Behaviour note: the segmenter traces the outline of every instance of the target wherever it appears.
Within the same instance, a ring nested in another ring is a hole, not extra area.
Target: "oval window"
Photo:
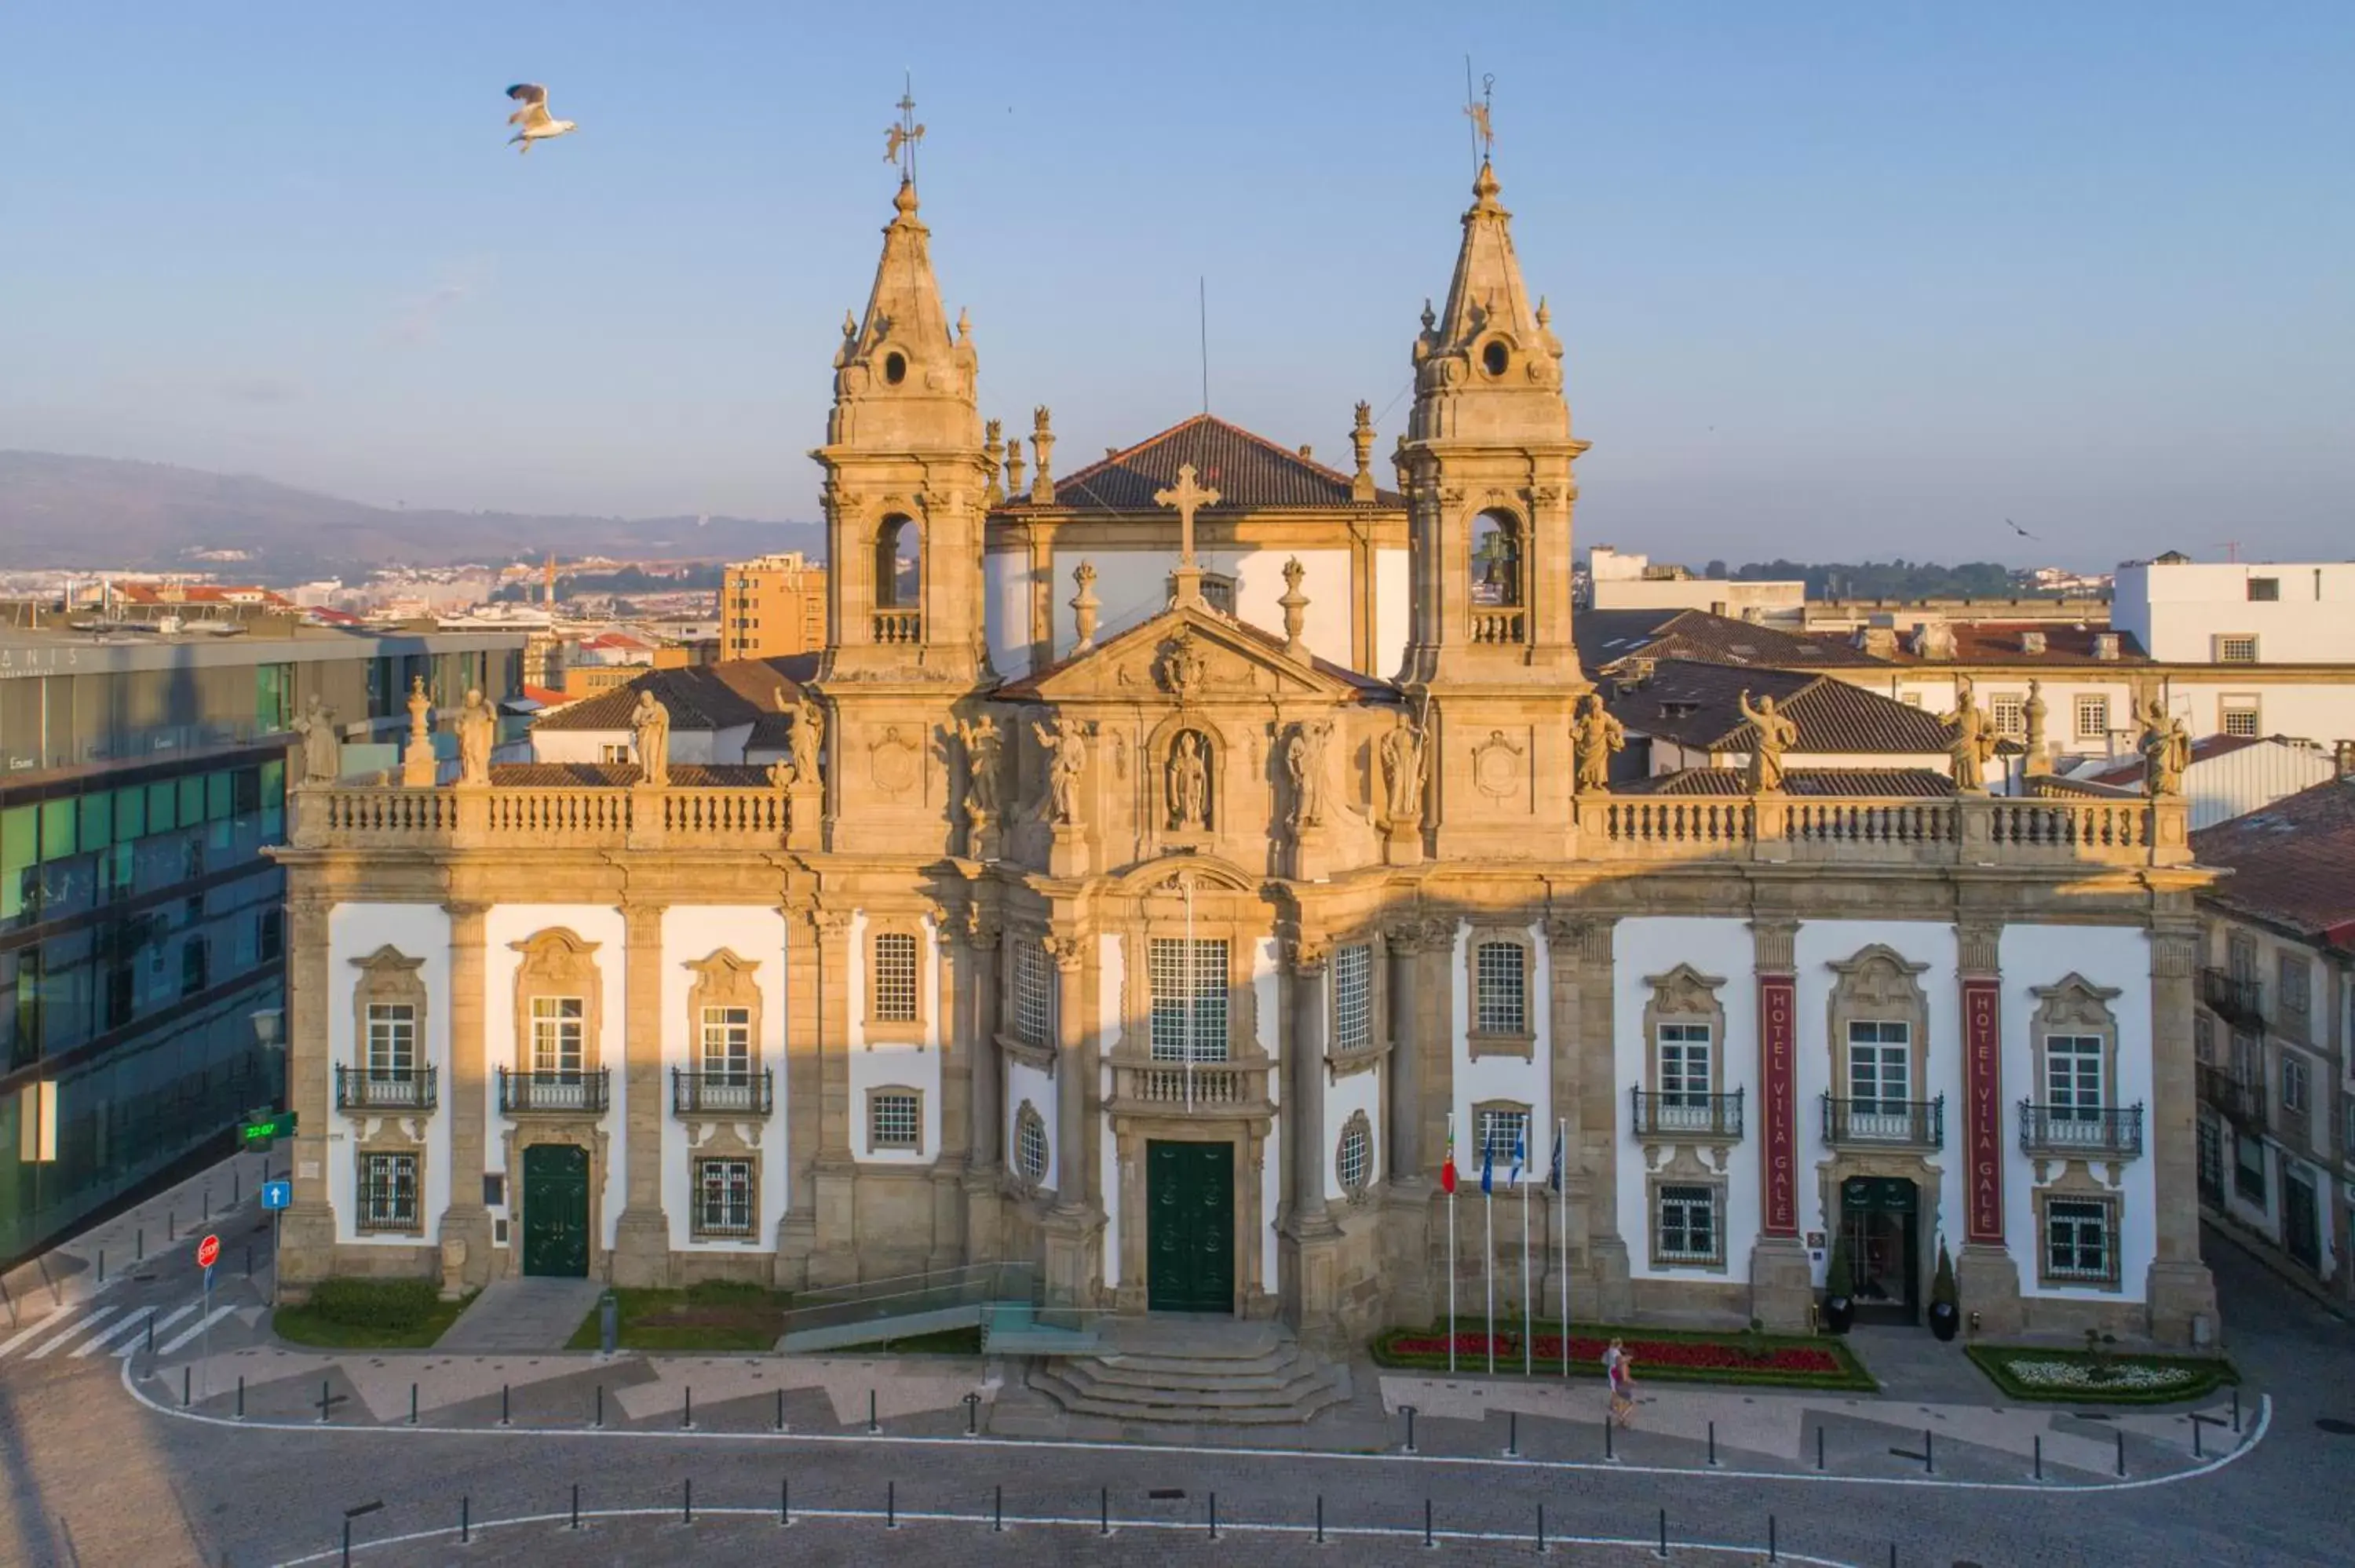
[[[1508,352],[1505,344],[1497,341],[1492,341],[1483,350],[1482,362],[1485,368],[1491,376],[1500,376],[1505,374],[1508,365]]]
[[[884,379],[890,385],[897,386],[904,381],[907,370],[907,363],[903,355],[896,350],[887,355],[883,368]]]

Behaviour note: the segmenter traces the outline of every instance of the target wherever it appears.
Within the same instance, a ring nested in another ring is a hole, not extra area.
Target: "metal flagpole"
[[[1521,1235],[1523,1254],[1522,1283],[1523,1288],[1522,1313],[1524,1346],[1524,1372],[1527,1376],[1532,1370],[1534,1335],[1531,1309],[1529,1203],[1531,1183],[1524,1176],[1520,1181],[1523,1197]]]
[[[1569,1262],[1570,1258],[1566,1167],[1566,1118],[1558,1119],[1554,1169],[1557,1204],[1561,1216],[1561,1237],[1559,1270],[1561,1308],[1560,1316],[1562,1374],[1567,1380],[1570,1370]]]
[[[1452,1374],[1456,1369],[1457,1286],[1456,1204],[1455,1193],[1451,1186],[1447,1195],[1448,1232],[1448,1321],[1449,1370]]]
[[[1484,1244],[1487,1370],[1492,1377],[1495,1372],[1493,1192],[1493,1131],[1484,1134],[1482,1184],[1484,1199]]]

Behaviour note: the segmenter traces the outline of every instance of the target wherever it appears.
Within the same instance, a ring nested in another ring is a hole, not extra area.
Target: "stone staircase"
[[[1163,1318],[1114,1320],[1104,1329],[1105,1349],[1098,1354],[1038,1361],[1027,1383],[1069,1413],[1130,1422],[1252,1425],[1299,1425],[1351,1397],[1349,1369],[1326,1363],[1301,1347],[1288,1330],[1278,1324],[1220,1319]]]

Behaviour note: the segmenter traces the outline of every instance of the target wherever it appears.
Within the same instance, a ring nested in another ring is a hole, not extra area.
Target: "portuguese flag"
[[[1455,1120],[1452,1113],[1448,1119],[1445,1150],[1440,1177],[1443,1191],[1452,1196],[1457,1189],[1457,1172],[1455,1155]]]

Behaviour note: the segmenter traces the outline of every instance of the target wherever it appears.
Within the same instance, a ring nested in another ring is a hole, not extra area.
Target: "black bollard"
[[[209,1222],[209,1186],[208,1182],[201,1187],[201,1196],[203,1217],[206,1221]]]
[[[243,1420],[245,1413],[245,1379],[240,1373],[238,1379],[236,1401],[236,1419]]]
[[[887,1504],[886,1510],[887,1529],[896,1530],[896,1482],[887,1481]]]
[[[1108,1487],[1100,1490],[1100,1535],[1108,1537],[1111,1532],[1109,1523]]]
[[[2033,1478],[2039,1481],[2042,1480],[2041,1467],[2041,1438],[2040,1434],[2034,1436],[2034,1463]]]
[[[969,1393],[963,1397],[968,1412],[968,1423],[965,1435],[971,1436],[977,1436],[977,1410],[981,1396],[976,1393]]]
[[[352,1520],[346,1516],[342,1524],[342,1568],[349,1568],[351,1558]]]
[[[2115,1471],[2117,1476],[2124,1478],[2127,1475],[2125,1452],[2125,1434],[2123,1428],[2115,1430]]]
[[[683,1405],[681,1425],[682,1430],[692,1429],[692,1393],[691,1385],[687,1385],[683,1390]]]
[[[186,1408],[190,1404],[190,1373],[191,1370],[188,1364],[184,1363],[183,1407]]]
[[[1001,1483],[994,1488],[993,1520],[993,1532],[1003,1532],[1003,1489]]]
[[[408,1424],[414,1427],[418,1422],[419,1398],[418,1384],[413,1381],[410,1393],[410,1409]]]
[[[2234,1384],[2232,1388],[2231,1415],[2232,1428],[2236,1436],[2241,1433],[2241,1404],[2238,1385]]]
[[[1770,1512],[1768,1523],[1768,1563],[1773,1563],[1779,1562],[1777,1537],[1776,1518]]]
[[[1926,1475],[1935,1475],[1934,1463],[1934,1435],[1930,1429],[1925,1429],[1923,1457]]]
[[[1708,1425],[1708,1465],[1712,1467],[1718,1467],[1720,1463],[1717,1455],[1714,1433],[1714,1423],[1712,1419]]]
[[[1548,1550],[1546,1541],[1544,1505],[1540,1501],[1537,1506],[1536,1550],[1542,1555]]]
[[[144,1226],[134,1230],[134,1264],[144,1261]]]
[[[1506,1453],[1506,1457],[1518,1457],[1518,1412],[1508,1412],[1508,1440]]]
[[[467,1543],[470,1540],[470,1496],[462,1495],[461,1514],[461,1544]]]
[[[145,1330],[145,1351],[151,1361],[155,1354],[155,1315],[151,1313],[146,1321]]]
[[[692,1481],[690,1477],[683,1479],[682,1510],[682,1524],[692,1525]]]
[[[97,1282],[102,1286],[105,1281],[105,1256],[104,1248],[100,1248],[97,1255]]]
[[[869,1403],[869,1417],[867,1430],[871,1434],[879,1433],[879,1424],[877,1414],[877,1397],[875,1390],[870,1387]]]
[[[1892,1541],[1890,1545],[1889,1561],[1890,1568],[1898,1568],[1898,1550],[1896,1542]]]
[[[1657,1555],[1664,1560],[1668,1556],[1668,1530],[1665,1507],[1658,1510],[1658,1540]]]
[[[330,1392],[330,1384],[328,1380],[323,1379],[319,1422],[325,1425],[329,1420],[331,1409]]]
[[[1214,1490],[1209,1494],[1209,1537],[1214,1542],[1218,1538],[1218,1517],[1216,1494]]]
[[[1428,1548],[1434,1545],[1433,1527],[1433,1506],[1431,1500],[1427,1496],[1424,1510],[1424,1534],[1423,1544]]]
[[[1604,1425],[1605,1446],[1605,1457],[1607,1461],[1615,1461],[1615,1443],[1614,1433],[1615,1420],[1607,1415]]]
[[[502,1383],[502,1413],[499,1422],[499,1425],[506,1426],[510,1425],[510,1390],[507,1384]]]
[[[1415,1425],[1416,1407],[1410,1404],[1401,1407],[1407,1421],[1405,1452],[1412,1454],[1417,1452],[1415,1438]]]
[[[784,1391],[780,1387],[775,1393],[775,1405],[774,1430],[782,1434],[785,1429],[784,1401]]]
[[[602,1425],[603,1403],[602,1387],[601,1383],[595,1389],[595,1409],[594,1426],[598,1429],[602,1429]]]
[[[167,1245],[176,1243],[176,1209],[167,1208]]]
[[[790,1480],[789,1476],[781,1477],[780,1507],[780,1527],[790,1526]]]
[[[1820,1472],[1825,1471],[1825,1430],[1820,1425],[1817,1429],[1817,1469]]]
[[[1324,1520],[1324,1505],[1322,1496],[1318,1494],[1316,1500],[1316,1540],[1317,1544],[1322,1545],[1325,1542]],[[1540,1505],[1540,1519],[1543,1511]]]
[[[580,1486],[576,1481],[571,1487],[570,1529],[577,1531],[580,1528]]]

